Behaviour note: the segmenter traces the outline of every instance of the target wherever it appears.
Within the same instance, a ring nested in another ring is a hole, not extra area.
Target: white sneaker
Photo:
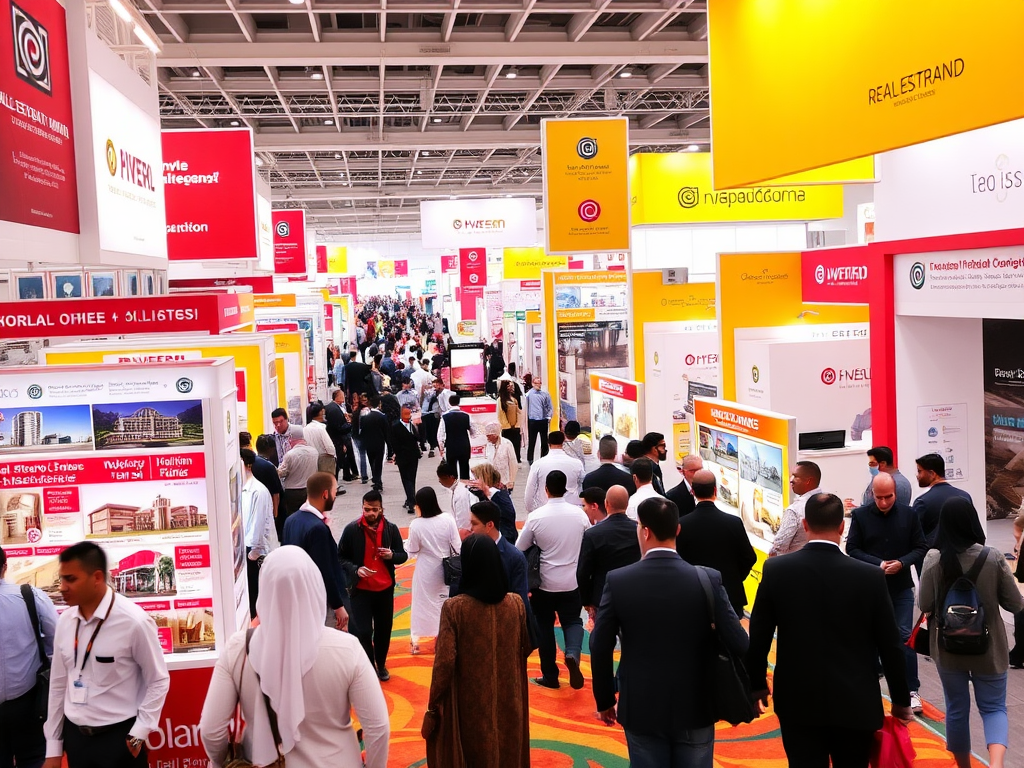
[[[923,710],[921,699],[917,691],[912,691],[910,694],[910,705],[914,714],[921,714]]]

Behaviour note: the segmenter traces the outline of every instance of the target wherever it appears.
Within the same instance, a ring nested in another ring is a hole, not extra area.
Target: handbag
[[[922,614],[917,621],[906,644],[910,648],[920,655],[926,656],[930,656],[930,631],[928,621],[929,618],[928,614]]]
[[[51,661],[45,653],[37,608],[33,591],[29,584],[21,584],[20,591],[26,604],[36,642],[40,665],[36,675],[36,683],[34,689],[34,716],[41,721],[47,720]]]
[[[328,453],[322,453],[318,455],[317,468],[317,472],[324,472],[335,475],[337,471],[336,457]]]
[[[450,544],[450,552],[449,556],[442,558],[442,563],[444,583],[449,586],[459,581],[462,574],[461,557]]]
[[[907,726],[891,715],[887,715],[884,719],[882,728],[875,733],[875,739],[869,764],[873,768],[912,768],[916,757],[916,753]]]
[[[715,609],[716,601],[709,576],[703,567],[697,567],[697,574],[705,595],[707,605],[711,619],[711,627],[714,638],[714,656],[711,667],[713,708],[716,719],[725,721],[733,725],[752,722],[758,717],[758,711],[752,695],[749,679],[742,662],[723,643],[716,627],[715,618],[716,614]]]
[[[540,569],[541,551],[538,545],[533,544],[523,552],[527,562],[527,570],[528,588],[532,591],[540,589],[541,585]]]
[[[233,737],[229,743],[227,760],[223,763],[223,768],[256,768],[254,763],[244,757],[241,736],[242,730],[239,726],[241,719],[241,688],[245,665],[248,658],[251,638],[255,628],[249,628],[246,633],[245,648],[236,690],[238,694],[238,707],[236,715],[236,727]],[[260,768],[285,768],[285,759],[280,750],[281,739],[278,728],[276,714],[272,707],[268,696],[263,692],[264,703],[267,709],[271,730],[278,753],[278,759],[270,764]],[[257,673],[257,682],[259,677]]]

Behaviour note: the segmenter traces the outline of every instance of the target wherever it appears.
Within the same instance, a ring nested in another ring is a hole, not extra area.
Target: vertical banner
[[[326,248],[326,270],[327,274],[335,275],[346,273],[348,269],[347,256],[347,247],[333,245],[329,245],[324,247]]]
[[[318,275],[327,274],[328,268],[327,247],[322,245],[315,246],[316,256],[316,272]]]
[[[477,316],[476,299],[482,298],[484,289],[487,283],[486,254],[486,248],[464,248],[459,251],[460,282],[462,289],[460,298],[461,314],[461,320],[475,320]]]
[[[445,255],[441,257],[441,269],[442,273],[453,273],[459,270],[459,255]]]
[[[409,273],[408,260],[395,260],[394,265],[394,273],[396,277],[407,277]]]
[[[305,275],[307,271],[306,256],[306,239],[305,212],[301,209],[290,209],[273,211],[275,274],[290,275]]]
[[[603,118],[591,120],[542,120],[543,171],[547,248],[547,253],[587,253],[607,251],[628,251],[630,247],[630,202],[628,176],[628,123],[626,118]]]
[[[74,233],[79,233],[78,205],[67,35],[64,8],[55,0],[11,0],[0,5],[0,168],[0,220]]]

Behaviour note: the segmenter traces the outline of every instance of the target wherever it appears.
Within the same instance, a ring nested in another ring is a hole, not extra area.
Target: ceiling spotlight
[[[304,2],[304,0],[289,0],[290,3],[294,5],[302,5]]]
[[[442,118],[438,117],[434,117],[432,120],[433,123],[437,124],[442,122]]]
[[[233,127],[238,127],[240,124],[238,120],[233,120],[231,121],[230,122],[230,126]]]
[[[314,80],[323,80],[324,76],[322,71],[318,69],[314,69],[310,74],[310,78]]]
[[[693,144],[686,146],[686,151],[691,152],[696,152],[700,150],[700,149],[699,145]]]
[[[509,68],[505,75],[506,79],[515,79],[518,75],[517,68],[513,66]]]
[[[420,153],[424,156],[429,156],[430,154],[430,152],[426,150],[424,150]]]
[[[197,78],[201,76],[201,72],[198,70],[194,70],[191,74],[192,78]]]
[[[327,125],[331,125],[335,124],[333,118],[328,118],[324,120],[324,124]]]
[[[123,21],[131,23],[133,20],[129,11],[125,5],[119,0],[108,0],[111,8]]]
[[[418,174],[416,175],[420,175],[424,172],[420,169],[417,169],[416,173]]]
[[[629,78],[633,76],[632,70],[628,66],[621,70],[618,76],[621,78]]]
[[[342,155],[339,153],[335,153],[333,158],[337,160],[342,159]]]

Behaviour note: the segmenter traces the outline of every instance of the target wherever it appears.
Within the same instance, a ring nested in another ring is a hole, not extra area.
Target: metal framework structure
[[[249,126],[254,132],[260,173],[271,182],[276,206],[303,206],[317,231],[327,236],[418,232],[420,199],[454,196],[541,196],[540,120],[553,117],[622,116],[629,118],[631,151],[676,151],[708,148],[707,2],[700,0],[250,0],[134,0],[164,48],[157,59],[161,107],[165,128]]]

